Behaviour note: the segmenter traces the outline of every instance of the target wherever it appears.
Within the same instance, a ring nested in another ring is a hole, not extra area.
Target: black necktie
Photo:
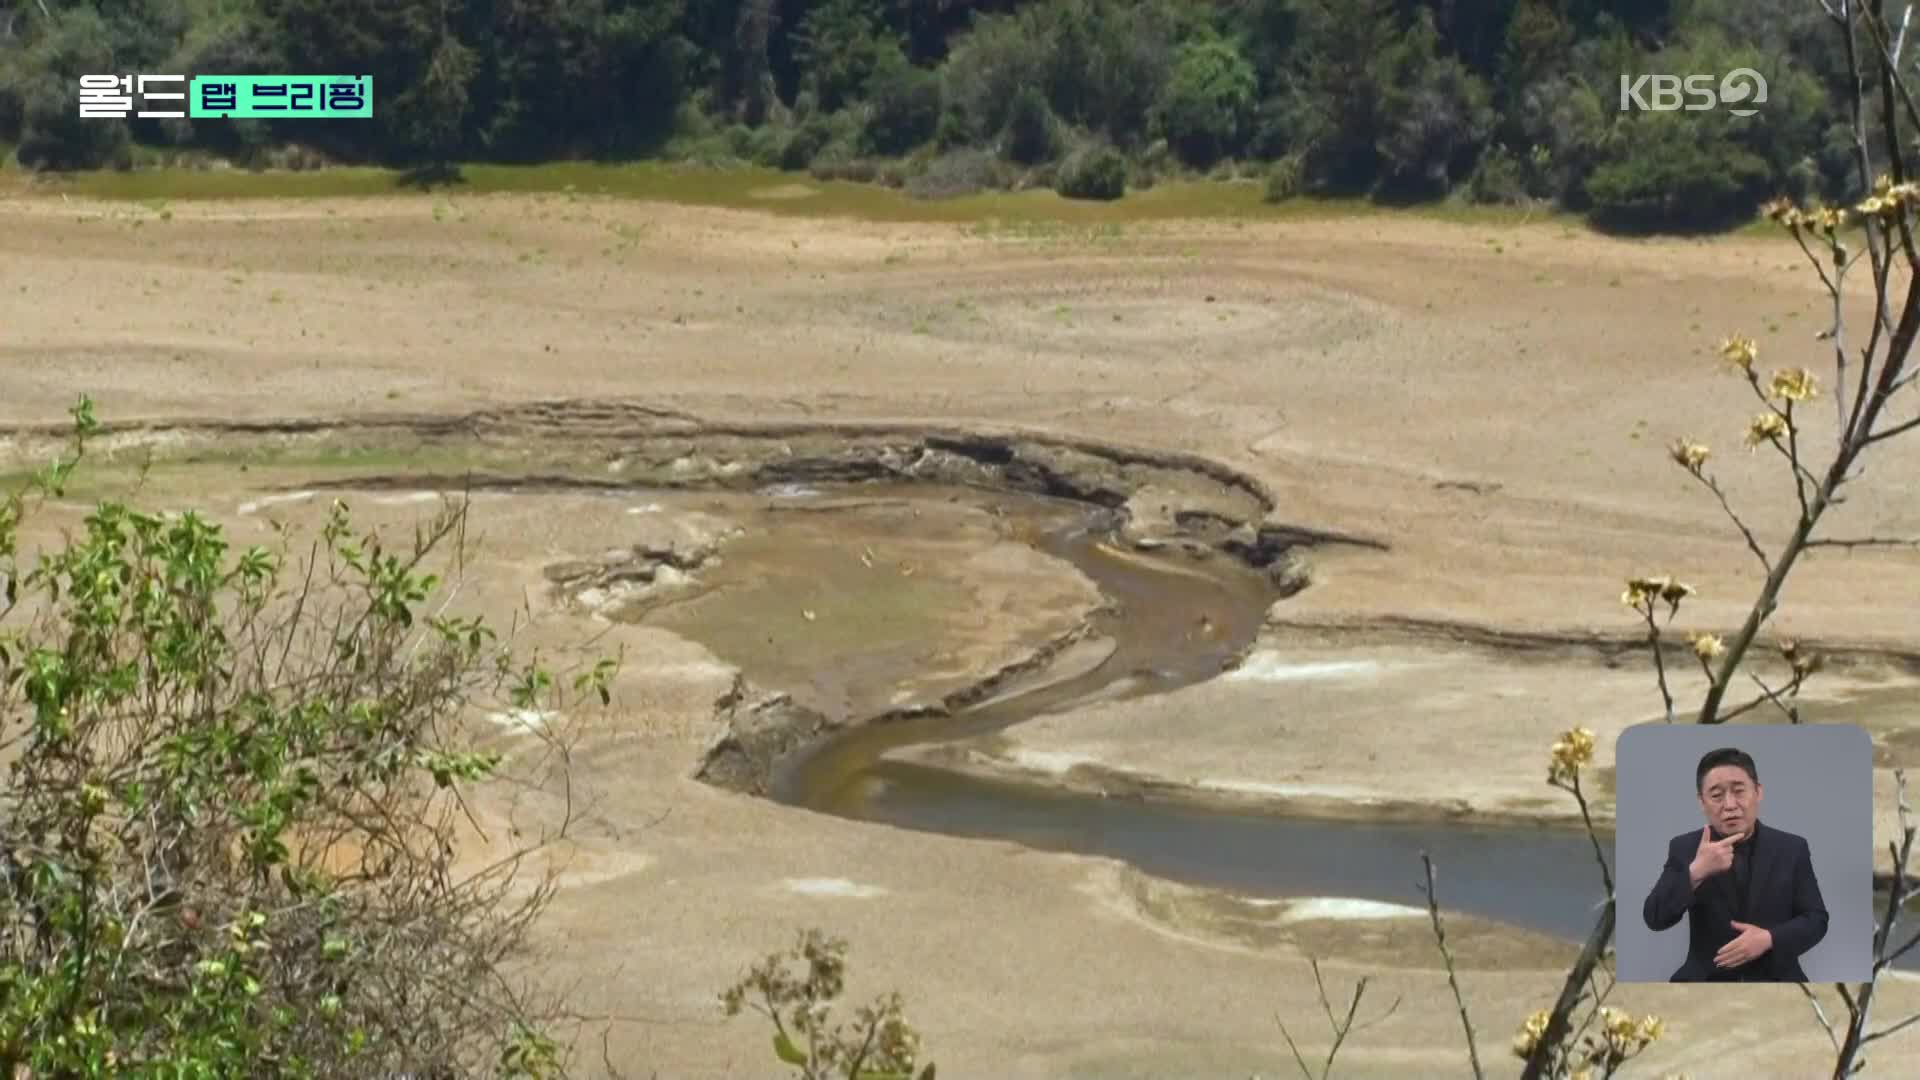
[[[1736,909],[1739,916],[1744,919],[1747,913],[1752,867],[1750,839],[1734,845],[1733,875],[1736,892]]]

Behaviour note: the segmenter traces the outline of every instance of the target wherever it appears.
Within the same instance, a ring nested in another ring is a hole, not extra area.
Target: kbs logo
[[[1620,78],[1620,108],[1623,112],[1635,108],[1650,111],[1700,111],[1749,102],[1757,106],[1767,101],[1767,82],[1760,73],[1750,68],[1739,68],[1717,79],[1709,75],[1688,75],[1644,74],[1633,78],[1623,72]],[[1753,115],[1759,110],[1749,107],[1728,108],[1730,115],[1745,117]]]

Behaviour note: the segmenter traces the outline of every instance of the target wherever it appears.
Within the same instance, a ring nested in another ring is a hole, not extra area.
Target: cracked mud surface
[[[610,1021],[609,1046],[639,1076],[761,1076],[771,1062],[759,1028],[721,1021],[714,995],[747,963],[815,924],[852,939],[852,999],[899,987],[945,1075],[1046,1076],[1278,1075],[1289,1058],[1271,1018],[1282,1015],[1310,1058],[1326,1048],[1305,956],[1318,955],[1335,989],[1371,972],[1369,1000],[1407,996],[1396,1016],[1340,1052],[1351,1076],[1465,1075],[1456,1014],[1424,939],[1336,905],[1276,928],[1211,900],[1142,891],[1111,863],[844,822],[719,790],[689,776],[740,693],[741,664],[677,628],[595,619],[546,598],[548,567],[623,551],[663,571],[612,485],[808,483],[896,474],[925,455],[949,482],[983,466],[980,432],[1053,437],[1010,474],[1025,491],[1061,484],[1107,507],[1132,503],[1129,541],[1164,542],[1151,462],[1060,468],[1096,443],[1232,467],[1260,491],[1220,480],[1182,509],[1384,543],[1322,545],[1262,636],[1268,671],[1335,675],[1208,682],[1158,702],[1103,702],[1016,731],[1029,754],[1081,754],[1166,777],[1403,793],[1449,772],[1450,798],[1563,811],[1538,778],[1553,733],[1579,722],[1607,734],[1657,713],[1644,655],[1577,644],[1631,634],[1615,598],[1626,575],[1673,572],[1700,587],[1687,628],[1725,629],[1759,580],[1737,537],[1660,452],[1683,433],[1711,443],[1738,506],[1778,497],[1780,476],[1736,450],[1750,400],[1713,371],[1711,340],[1736,330],[1760,337],[1764,363],[1806,363],[1819,298],[1795,252],[1773,240],[1611,242],[1542,225],[1497,230],[1404,219],[1140,227],[1113,241],[1007,240],[947,227],[814,221],[591,199],[454,196],[456,220],[434,221],[433,199],[175,205],[171,221],[130,227],[147,210],[20,198],[0,207],[0,294],[13,299],[0,368],[0,448],[31,456],[78,388],[94,393],[103,419],[162,422],[119,438],[201,461],[157,465],[143,500],[215,507],[233,527],[260,535],[262,515],[313,515],[324,497],[239,508],[360,477],[356,506],[402,528],[426,507],[412,497],[468,474],[566,479],[541,495],[480,488],[481,551],[468,601],[503,618],[531,600],[558,642],[596,633],[640,659],[618,685],[619,720],[590,738],[578,782],[593,804],[538,961]],[[1911,552],[1810,556],[1781,608],[1787,632],[1883,655],[1828,684],[1879,738],[1882,788],[1916,744],[1904,655],[1920,646]],[[1669,1036],[1643,1065],[1701,1076],[1817,1069],[1829,1052],[1797,992],[1710,1003],[1659,986],[1619,988],[1618,1003],[1667,1016]],[[1557,990],[1558,970],[1495,962],[1531,946],[1488,930],[1484,965],[1462,976],[1491,1060],[1518,1021]],[[1846,533],[1919,533],[1912,443],[1890,445],[1834,524]],[[780,438],[842,457],[812,472],[728,472]],[[554,807],[534,798],[488,808],[492,821],[539,822]],[[1898,979],[1875,1006],[1903,1016],[1920,994]],[[641,238],[614,258],[602,254],[615,226]]]

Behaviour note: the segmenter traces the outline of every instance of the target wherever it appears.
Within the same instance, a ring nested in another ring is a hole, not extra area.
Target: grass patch
[[[551,471],[554,463],[530,460],[525,453],[423,446],[316,444],[169,448],[156,446],[149,461],[143,448],[131,447],[108,455],[101,451],[73,473],[64,497],[88,502],[107,497],[125,499],[138,490],[145,496],[190,495],[203,492],[209,470],[232,472],[236,490],[314,478],[317,472],[332,480],[402,473],[454,475],[471,469],[509,475],[522,471]],[[38,467],[0,470],[0,491],[20,490],[38,471]]]
[[[874,221],[984,223],[992,230],[1044,223],[1070,226],[1123,228],[1127,223],[1202,218],[1264,221],[1412,215],[1435,220],[1498,226],[1532,222],[1581,226],[1578,215],[1451,201],[1408,207],[1385,207],[1361,198],[1298,197],[1268,204],[1258,180],[1167,181],[1110,202],[1064,199],[1051,190],[992,191],[942,200],[921,200],[896,189],[848,181],[814,179],[806,174],[759,167],[718,168],[656,162],[614,164],[564,162],[528,166],[471,165],[461,168],[463,182],[454,188],[422,189],[399,171],[362,167],[267,172],[158,169],[71,174],[37,180],[35,189],[87,197],[152,203],[157,200],[389,196],[411,193],[445,206],[445,200],[497,193],[617,196],[808,217],[848,217]]]

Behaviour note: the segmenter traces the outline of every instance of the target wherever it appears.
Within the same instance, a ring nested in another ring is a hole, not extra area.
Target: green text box
[[[189,95],[189,116],[193,118],[294,118],[327,119],[370,118],[372,114],[372,76],[308,75],[253,76],[239,75],[194,75],[191,80]]]

